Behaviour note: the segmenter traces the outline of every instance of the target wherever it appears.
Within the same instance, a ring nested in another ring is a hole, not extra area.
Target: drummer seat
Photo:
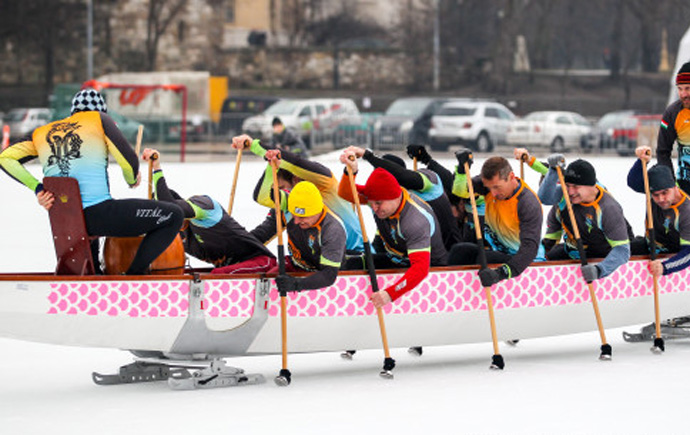
[[[91,238],[87,233],[78,181],[70,177],[44,177],[43,182],[44,188],[54,194],[55,200],[49,211],[49,215],[57,261],[54,275],[94,275],[95,271],[90,244]]]

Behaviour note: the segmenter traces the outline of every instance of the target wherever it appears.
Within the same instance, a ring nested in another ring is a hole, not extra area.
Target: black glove
[[[283,274],[284,275],[279,275],[275,278],[276,284],[280,293],[294,292],[298,292],[301,290],[298,279],[294,277],[289,275]]]
[[[503,265],[495,269],[487,268],[480,270],[478,274],[483,287],[490,287],[495,284],[510,277],[509,266]]]
[[[584,279],[585,279],[587,283],[591,283],[600,277],[600,272],[599,268],[595,265],[582,265],[581,268],[582,275]]]
[[[417,160],[426,165],[428,165],[431,159],[431,157],[428,153],[426,149],[423,145],[407,145],[407,152],[408,156],[412,159],[416,158]]]
[[[473,158],[472,151],[466,148],[462,148],[455,152],[455,156],[459,164],[457,168],[459,174],[464,174],[465,172],[464,166],[466,162],[470,168],[473,162]]]

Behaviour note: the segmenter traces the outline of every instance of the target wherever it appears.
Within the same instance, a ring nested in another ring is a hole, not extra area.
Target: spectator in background
[[[302,156],[303,157],[309,157],[309,152],[299,133],[292,128],[289,128],[285,126],[280,118],[275,117],[272,122],[273,133],[272,140],[272,146],[277,149],[288,151]]]

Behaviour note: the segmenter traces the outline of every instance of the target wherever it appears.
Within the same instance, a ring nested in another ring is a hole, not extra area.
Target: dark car
[[[417,144],[429,144],[429,130],[431,126],[431,118],[446,101],[462,101],[461,99],[447,98],[417,97],[397,99],[391,104],[383,115],[374,123],[373,140],[373,148],[378,149],[401,149],[412,143]]]
[[[241,133],[244,120],[254,115],[261,113],[267,108],[279,100],[280,98],[256,96],[252,97],[246,96],[228,97],[224,102],[221,109],[221,118],[218,127],[218,134],[224,136],[234,136]]]

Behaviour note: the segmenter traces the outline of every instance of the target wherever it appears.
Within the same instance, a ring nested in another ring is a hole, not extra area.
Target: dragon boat
[[[215,373],[215,386],[262,382],[262,375],[245,375],[242,370],[224,367],[223,357],[281,354],[280,298],[273,277],[262,275],[222,275],[186,270],[184,274],[160,276],[58,276],[46,273],[24,274],[0,274],[0,337],[71,346],[113,348],[132,351],[138,360],[114,375],[93,374],[95,382],[105,384],[168,379],[169,384],[183,388],[199,387],[198,379],[205,373]],[[383,309],[390,347],[431,346],[491,342],[486,295],[478,278],[476,267],[435,267],[419,286]],[[523,339],[597,331],[587,285],[580,274],[579,263],[571,262],[533,263],[521,276],[493,285],[492,296],[499,340]],[[290,353],[301,353],[381,348],[381,337],[375,309],[369,300],[371,292],[370,277],[364,272],[341,272],[333,286],[324,289],[287,294],[288,345]],[[653,280],[646,266],[647,258],[634,258],[611,275],[594,283],[604,327],[613,328],[649,322],[653,317]],[[690,268],[659,279],[661,312],[664,317],[684,316],[690,303]],[[402,270],[387,270],[378,272],[378,288],[385,288],[401,276]],[[189,373],[189,367],[201,367],[200,372]]]

